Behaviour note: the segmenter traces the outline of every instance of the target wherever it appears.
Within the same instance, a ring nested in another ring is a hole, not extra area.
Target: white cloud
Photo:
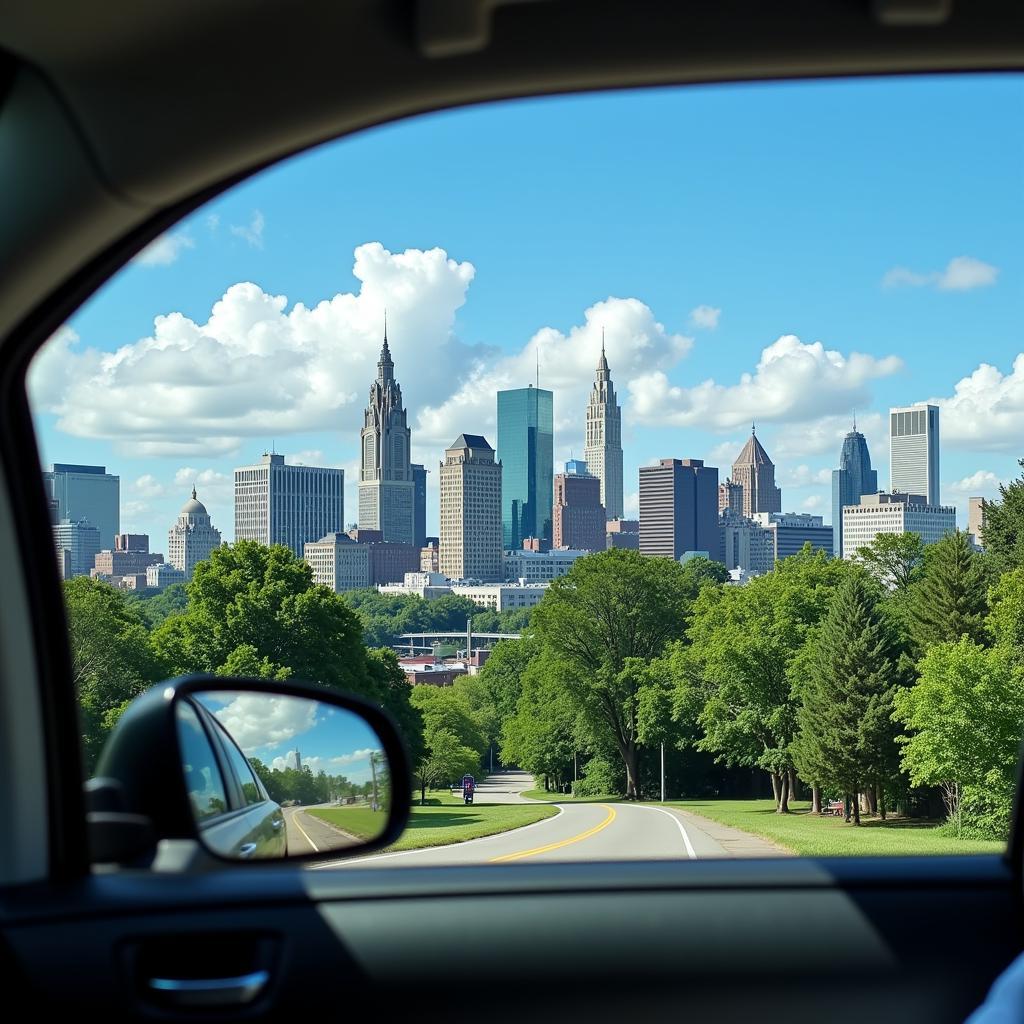
[[[972,496],[981,496],[986,497],[998,495],[1000,485],[1003,481],[993,472],[984,470],[979,470],[974,473],[957,481],[945,484],[944,488],[957,494]]]
[[[219,228],[220,222],[220,214],[212,213],[206,217],[206,226],[211,232],[215,232]]]
[[[776,432],[768,449],[770,454],[778,466],[783,459],[804,458],[817,455],[828,455],[837,467],[844,437],[852,428],[852,414],[827,415],[803,422],[785,425]],[[857,416],[857,429],[865,435],[871,456],[873,468],[879,469],[879,463],[888,456],[888,428],[887,417],[879,413],[865,413]]]
[[[165,487],[151,474],[147,473],[137,478],[131,486],[133,492],[145,498],[161,497],[165,492]]]
[[[803,501],[801,507],[807,511],[812,512],[822,508],[824,501],[823,497],[818,494],[817,494],[806,497]]]
[[[174,487],[181,493],[183,504],[194,486],[200,499],[209,507],[211,503],[226,503],[233,499],[234,485],[233,476],[209,468],[202,469],[186,466],[178,469],[173,476]]]
[[[109,353],[82,347],[77,335],[66,327],[57,332],[31,366],[29,382],[34,410],[58,414],[58,429],[73,436],[111,440],[120,454],[206,459],[238,453],[247,437],[264,445],[292,434],[327,430],[350,439],[358,436],[362,408],[380,350],[384,307],[388,309],[391,349],[407,406],[412,409],[459,388],[458,370],[481,366],[492,350],[463,345],[454,334],[454,321],[475,272],[471,263],[451,260],[443,250],[391,252],[375,241],[355,249],[353,273],[361,285],[357,293],[339,293],[309,309],[300,303],[287,310],[287,297],[271,295],[250,282],[231,285],[203,323],[175,312],[156,317],[153,334]]]
[[[691,311],[689,317],[691,327],[698,329],[705,329],[712,330],[717,328],[721,313],[721,308],[704,305],[700,305]]]
[[[846,355],[826,348],[819,342],[805,344],[793,335],[784,335],[763,350],[754,373],[743,373],[736,384],[723,385],[709,379],[691,388],[673,386],[663,371],[655,370],[629,381],[630,400],[626,412],[634,422],[655,426],[698,426],[705,429],[730,430],[755,418],[759,421],[796,422],[826,415],[838,405],[849,408],[869,404],[868,385],[872,380],[895,373],[904,365],[897,356],[876,357],[856,352]]]
[[[722,482],[731,471],[731,467],[733,462],[742,449],[745,443],[745,439],[739,440],[729,440],[721,442],[713,447],[706,455],[704,460],[706,465],[721,467],[720,477]]]
[[[318,709],[322,706],[317,701],[250,693],[237,695],[227,704],[213,712],[228,733],[248,756],[260,748],[276,746],[308,731],[315,726]]]
[[[443,402],[421,409],[415,433],[421,442],[446,445],[465,430],[482,434],[495,445],[495,391],[526,386],[535,380],[537,358],[539,353],[541,386],[555,391],[555,430],[560,442],[583,450],[583,412],[593,381],[604,329],[607,357],[614,381],[619,382],[653,367],[671,367],[692,348],[692,338],[670,332],[658,322],[650,308],[638,299],[610,297],[585,309],[583,323],[571,327],[567,335],[552,327],[541,327],[519,352],[490,362],[477,361],[459,389]]]
[[[1006,375],[990,364],[982,363],[969,375],[956,382],[952,397],[929,399],[940,407],[940,435],[942,444],[977,451],[1018,451],[1024,431],[1024,352],[1015,357],[1011,371]]]
[[[364,748],[341,755],[330,758],[328,762],[331,767],[343,767],[354,763],[367,762],[372,754],[379,753],[379,750],[372,748]]]
[[[639,492],[636,491],[625,494],[623,505],[623,518],[635,520],[639,519]]]
[[[960,256],[951,259],[943,271],[918,272],[902,267],[891,268],[884,276],[882,283],[884,288],[935,286],[938,290],[963,291],[994,285],[999,272],[998,268],[973,257]]]
[[[245,240],[251,247],[260,249],[264,248],[263,235],[265,224],[264,216],[260,210],[254,210],[248,225],[231,225],[230,230],[232,234]]]
[[[797,488],[831,484],[831,470],[826,468],[812,470],[806,463],[795,466],[787,466],[782,475],[781,483],[786,486],[797,487]]]
[[[179,232],[159,235],[133,258],[132,262],[148,267],[169,265],[177,261],[183,250],[195,248],[195,241],[185,233]]]

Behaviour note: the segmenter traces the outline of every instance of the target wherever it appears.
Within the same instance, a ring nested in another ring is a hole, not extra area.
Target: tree
[[[844,563],[808,550],[781,561],[773,572],[755,579],[742,587],[704,588],[696,601],[689,630],[690,648],[674,647],[669,660],[675,686],[675,717],[679,722],[694,722],[702,734],[695,744],[729,766],[744,765],[760,767],[770,775],[778,813],[786,813],[793,788],[791,742],[795,734],[798,699],[793,687],[792,666],[812,627],[826,611],[830,597],[849,567]]]
[[[802,690],[802,701],[796,714],[800,732],[791,749],[801,774],[839,789],[851,798],[855,823],[860,825],[860,811],[857,796],[865,788],[883,783],[894,757],[895,732],[891,719],[892,702],[899,680],[893,656],[895,652],[889,625],[880,610],[877,584],[863,571],[849,571],[837,589],[821,627],[813,635],[812,671]]]
[[[898,592],[905,592],[917,578],[924,560],[924,545],[919,534],[913,533],[890,534],[880,532],[870,544],[857,549],[856,557],[879,583]]]
[[[984,501],[985,522],[983,539],[986,552],[994,560],[997,570],[1004,573],[1024,566],[1024,473],[1007,484],[1000,484],[1000,497],[998,501]],[[1024,459],[1019,459],[1018,465],[1024,470]]]
[[[668,642],[682,636],[688,601],[687,578],[681,566],[669,559],[646,558],[634,551],[615,549],[579,558],[567,575],[553,582],[532,615],[532,627],[543,647],[556,656],[576,707],[594,730],[614,745],[625,766],[627,797],[639,797],[637,760],[640,743],[637,728],[638,677],[626,664],[631,657],[647,661],[661,654]]]
[[[984,616],[987,610],[985,575],[980,556],[973,550],[965,532],[955,529],[927,548],[921,578],[909,589],[908,624],[917,647],[922,652],[932,645],[966,636],[976,642],[982,642],[985,636]]]
[[[409,703],[409,689],[393,655],[368,653],[364,647],[360,620],[340,595],[313,583],[310,567],[282,545],[267,547],[248,540],[216,548],[208,560],[198,564],[188,588],[189,603],[184,613],[167,619],[152,634],[154,646],[174,673],[226,671],[230,667],[243,667],[278,679],[285,671],[293,678],[313,682],[333,690],[356,693],[381,704],[394,716],[414,757],[421,745],[419,716]]]
[[[84,759],[87,772],[91,771],[110,731],[133,698],[167,675],[166,667],[153,649],[145,625],[121,594],[107,583],[82,576],[64,583],[65,604],[68,616],[73,679],[80,707]]]
[[[454,688],[422,684],[411,687],[411,704],[421,713],[424,731],[427,736],[442,729],[454,735],[460,744],[474,751],[477,760],[476,767],[487,748],[487,739],[464,694]]]
[[[1005,836],[1021,738],[1024,733],[1024,680],[1008,649],[985,649],[967,636],[929,648],[921,662],[919,682],[895,695],[895,717],[907,726],[909,734],[901,739],[903,766],[915,785],[941,785],[949,817],[959,831],[962,799],[973,791],[988,791],[1006,810],[1001,839]]]
[[[435,787],[443,783],[449,783],[467,773],[472,773],[480,763],[477,752],[462,744],[454,733],[443,727],[426,730],[425,751],[415,769],[415,777],[421,793],[421,805],[426,801],[426,788]]]
[[[187,589],[184,583],[176,583],[155,594],[148,596],[131,594],[125,595],[130,607],[137,612],[148,627],[152,629],[173,615],[182,613],[187,605]]]

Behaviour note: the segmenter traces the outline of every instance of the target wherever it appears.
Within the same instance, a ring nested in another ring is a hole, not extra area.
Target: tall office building
[[[822,551],[831,556],[834,552],[834,539],[832,527],[823,525],[823,517],[804,513],[755,513],[752,519],[771,535],[775,561],[797,554],[809,543],[813,551]]]
[[[855,421],[853,429],[845,436],[841,451],[839,468],[832,473],[832,510],[833,552],[840,558],[843,548],[842,536],[843,522],[842,510],[844,506],[859,504],[862,495],[878,493],[877,471],[872,468],[866,437],[856,430]]]
[[[52,521],[57,525],[65,520],[76,522],[85,519],[99,531],[101,548],[113,548],[116,536],[120,531],[119,508],[119,477],[107,473],[105,467],[97,466],[58,463],[42,474],[50,503]]]
[[[756,436],[756,429],[752,426],[752,433],[732,466],[732,482],[742,487],[742,514],[748,518],[759,512],[781,512],[782,508],[780,488],[775,484],[774,465]]]
[[[621,409],[617,402],[604,347],[604,340],[602,335],[602,349],[596,372],[596,378],[588,401],[584,458],[591,474],[600,480],[600,499],[609,519],[621,518],[623,513],[623,459],[621,443]]]
[[[980,549],[984,549],[984,530],[986,514],[984,497],[973,497],[968,498],[968,532],[971,536],[975,546]]]
[[[314,583],[326,586],[336,592],[368,588],[371,580],[370,563],[371,545],[357,542],[342,532],[333,532],[315,541],[304,544],[304,558],[312,570]]]
[[[935,506],[927,503],[924,495],[901,492],[889,493],[881,492],[876,494],[863,496],[859,504],[843,508],[844,525],[842,558],[849,559],[854,556],[858,548],[869,545],[878,534],[917,533],[924,544],[932,544],[956,529],[955,506]]]
[[[890,409],[890,492],[925,496],[928,506],[939,506],[939,410],[937,406],[920,403],[911,406]]]
[[[213,551],[221,545],[221,534],[212,524],[211,519],[204,504],[198,500],[194,487],[190,499],[183,505],[177,520],[168,532],[168,563],[182,571],[186,580],[190,580],[196,564],[209,558]]]
[[[604,550],[606,546],[606,511],[600,501],[601,482],[598,478],[586,472],[586,464],[572,460],[566,464],[566,472],[557,474],[554,479],[553,536],[553,547],[595,551]]]
[[[485,582],[500,581],[502,577],[502,516],[503,466],[483,436],[462,433],[445,452],[445,461],[440,464],[440,527],[438,564],[440,572],[453,579],[478,579]]]
[[[74,521],[64,519],[52,526],[57,558],[58,571],[62,579],[69,579],[83,575],[89,575],[95,563],[95,559],[100,551],[100,531],[85,519]]]
[[[719,513],[730,512],[742,517],[743,511],[743,487],[728,478],[719,486],[718,492],[719,496],[718,505]]]
[[[497,392],[497,458],[502,466],[502,521],[504,550],[522,549],[524,538],[534,537],[547,544],[552,541],[553,473],[553,394],[547,390],[531,386],[524,388]]]
[[[283,544],[301,558],[305,544],[342,529],[343,511],[344,471],[340,469],[286,465],[282,455],[265,453],[259,464],[234,469],[235,540],[254,540],[266,545]]]
[[[678,559],[687,551],[705,551],[713,560],[721,560],[721,537],[717,510],[718,496],[718,468],[704,466],[703,461],[694,459],[662,459],[658,465],[640,467],[639,474],[640,533],[639,549],[641,554]]]
[[[421,549],[426,543],[426,512],[427,470],[423,464],[411,464],[411,469],[414,486],[414,532],[413,543]]]
[[[361,463],[359,485],[359,528],[380,530],[388,542],[413,543],[415,534],[415,483],[410,459],[411,439],[400,386],[396,380],[385,327],[384,341],[377,367],[377,376],[370,389],[369,401],[364,413],[364,426],[361,431]]]
[[[737,514],[728,508],[720,517],[723,551],[723,561],[728,570],[741,569],[753,575],[762,575],[771,571],[775,563],[775,547],[773,534],[761,524]]]

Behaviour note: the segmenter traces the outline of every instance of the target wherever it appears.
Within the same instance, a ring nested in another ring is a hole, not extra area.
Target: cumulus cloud
[[[777,466],[782,459],[803,458],[819,455],[829,455],[837,467],[844,437],[852,428],[851,414],[838,415],[827,415],[803,422],[784,425],[776,432],[768,449]],[[857,416],[857,429],[865,435],[874,468],[878,469],[880,461],[884,462],[888,452],[888,427],[887,416],[879,413],[865,413]]]
[[[940,290],[963,291],[994,285],[999,272],[998,268],[974,257],[960,256],[951,259],[944,270],[938,271],[919,272],[903,267],[894,267],[884,275],[882,283],[884,288],[914,287],[934,287]]]
[[[306,756],[299,751],[302,765],[316,775],[322,771],[331,776],[344,775],[352,781],[359,781],[364,777],[369,778],[371,774],[369,767],[369,757],[371,753],[380,753],[380,751],[368,748],[347,754],[329,758],[318,755]],[[283,770],[295,767],[296,749],[291,749],[286,754],[274,757],[269,763],[270,769]],[[351,766],[360,766],[354,772]]]
[[[806,464],[802,464],[795,466],[788,466],[784,471],[781,482],[786,486],[799,487],[804,487],[831,484],[831,470],[826,468],[813,470]]]
[[[214,713],[229,734],[248,756],[263,747],[274,747],[308,731],[315,726],[319,705],[317,701],[257,694],[239,694]]]
[[[824,500],[822,496],[818,494],[814,494],[804,499],[801,507],[809,512],[813,512],[821,509],[824,504]]]
[[[998,495],[999,487],[1003,481],[994,473],[986,470],[979,470],[974,473],[961,479],[944,485],[945,489],[959,495],[988,497]]]
[[[152,241],[133,258],[132,262],[148,267],[169,265],[175,262],[184,250],[195,248],[195,241],[184,232],[162,234]]]
[[[208,229],[212,232],[216,232],[220,224],[220,218],[219,214],[211,213],[206,218],[205,222]]]
[[[698,329],[705,329],[712,330],[717,328],[721,313],[721,308],[713,307],[706,305],[699,305],[691,311],[689,318],[691,327]]]
[[[639,519],[639,491],[633,491],[624,495],[623,506],[623,518],[635,520]]]
[[[896,372],[904,365],[897,356],[876,357],[856,352],[847,355],[825,348],[820,342],[804,343],[794,335],[784,335],[763,350],[754,373],[743,373],[737,383],[725,385],[709,379],[691,388],[673,385],[661,370],[645,373],[629,381],[630,404],[627,412],[634,422],[655,426],[699,427],[715,430],[729,430],[748,422],[754,415],[760,421],[790,422],[807,420],[827,414],[838,405],[849,408],[869,403],[868,383]]]
[[[454,320],[476,270],[470,263],[453,261],[443,250],[409,250],[393,254],[374,241],[355,249],[353,275],[361,283],[357,293],[339,293],[311,308],[299,303],[288,309],[286,296],[269,294],[252,282],[231,285],[203,323],[175,311],[155,318],[153,334],[108,353],[85,347],[70,328],[57,331],[31,366],[29,382],[34,409],[57,414],[57,428],[73,436],[110,440],[120,453],[200,459],[236,454],[247,438],[263,442],[301,432],[332,431],[351,439],[361,426],[361,411],[380,350],[384,307],[388,309],[391,349],[407,405],[411,410],[458,387],[457,371],[468,366],[471,378],[493,350],[463,345],[454,334]]]
[[[264,216],[260,210],[254,210],[249,223],[244,225],[231,225],[230,230],[232,234],[243,239],[252,247],[260,249],[264,248],[263,235],[265,223]]]
[[[137,478],[131,486],[133,492],[145,498],[151,498],[163,496],[165,492],[165,487],[151,474],[147,473]]]
[[[742,439],[723,441],[713,447],[705,456],[705,463],[710,466],[724,467],[720,476],[723,481],[731,470],[731,465],[744,446],[746,438]]]
[[[670,332],[657,320],[650,308],[638,299],[610,297],[585,309],[582,323],[572,326],[566,334],[550,325],[537,331],[519,352],[490,362],[478,361],[460,387],[443,402],[420,410],[416,433],[419,440],[439,446],[448,444],[463,431],[481,433],[495,445],[496,390],[524,387],[534,381],[539,356],[541,386],[555,391],[555,430],[561,442],[582,448],[583,412],[593,382],[604,330],[607,357],[614,380],[618,383],[654,367],[670,367],[690,351],[693,342],[690,337]]]
[[[1021,436],[1024,432],[1024,352],[1015,357],[1010,373],[1005,374],[996,367],[982,362],[972,373],[955,384],[952,396],[929,399],[940,407],[940,436],[943,445],[980,451],[1015,451],[1019,449]]]

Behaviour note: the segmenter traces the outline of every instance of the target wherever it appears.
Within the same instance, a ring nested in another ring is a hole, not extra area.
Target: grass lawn
[[[937,834],[937,823],[906,819],[890,819],[886,821],[863,817],[860,828],[846,823],[842,818],[813,816],[809,812],[809,805],[797,804],[789,815],[776,815],[772,800],[704,800],[670,801],[673,805],[722,823],[774,841],[800,855],[809,856],[972,854],[1004,852],[1005,842],[961,839]]]
[[[622,800],[622,794],[605,794],[596,796],[576,797],[566,794],[536,789],[521,793],[524,798],[555,803],[586,802],[599,803],[616,802]]]
[[[341,829],[354,836],[363,839],[373,839],[380,835],[387,823],[387,814],[381,811],[374,812],[367,806],[352,805],[333,808],[308,809],[307,813]]]

